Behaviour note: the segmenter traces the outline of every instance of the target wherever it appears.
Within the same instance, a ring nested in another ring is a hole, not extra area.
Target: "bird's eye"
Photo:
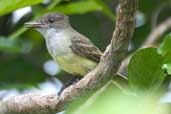
[[[54,19],[53,18],[49,18],[49,22],[52,23],[54,22]]]

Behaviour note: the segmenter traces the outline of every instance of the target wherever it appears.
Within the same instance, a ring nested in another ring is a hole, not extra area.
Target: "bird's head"
[[[47,30],[54,29],[59,30],[67,28],[69,25],[70,27],[68,16],[65,15],[61,13],[47,13],[38,20],[27,22],[25,23],[25,27],[31,28],[35,28],[37,30],[42,33],[42,32],[46,32]]]

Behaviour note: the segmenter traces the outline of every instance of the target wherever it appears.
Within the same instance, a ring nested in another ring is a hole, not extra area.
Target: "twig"
[[[126,55],[128,48],[128,44],[133,34],[134,30],[135,20],[135,16],[137,8],[137,0],[120,0],[120,4],[117,13],[116,25],[110,45],[109,45],[101,58],[99,65],[92,71],[74,85],[72,85],[64,90],[61,95],[62,96],[50,95],[34,94],[30,94],[19,96],[13,97],[5,101],[0,102],[0,114],[51,114],[63,110],[66,105],[71,101],[76,100],[77,97],[85,94],[87,91],[96,90],[101,87],[112,78],[111,75],[116,73],[117,72],[119,67],[122,60]]]
[[[146,39],[145,41],[141,46],[141,48],[150,47],[148,46],[153,46],[154,44],[158,39],[159,38],[170,28],[171,28],[171,17],[170,17],[167,19],[159,25],[157,25],[159,26],[155,28],[149,35]]]

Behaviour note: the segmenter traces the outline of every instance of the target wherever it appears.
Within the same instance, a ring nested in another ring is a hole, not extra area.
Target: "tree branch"
[[[134,30],[135,21],[135,17],[137,6],[137,0],[120,0],[119,8],[118,9],[117,14],[116,25],[110,45],[106,48],[106,50],[101,58],[99,65],[92,71],[85,76],[85,77],[75,84],[70,86],[63,91],[61,95],[61,96],[52,95],[32,94],[25,95],[13,97],[4,101],[3,100],[0,104],[0,114],[51,114],[63,110],[65,105],[67,104],[71,101],[76,100],[77,97],[86,93],[88,92],[86,91],[96,90],[101,87],[108,81],[111,79],[111,75],[116,74],[117,71],[123,58],[126,56],[129,42],[133,34]]]

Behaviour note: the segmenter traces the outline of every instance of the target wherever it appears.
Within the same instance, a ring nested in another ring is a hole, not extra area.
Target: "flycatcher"
[[[65,15],[60,13],[48,13],[43,16],[40,20],[33,21],[25,23],[26,27],[29,27],[34,28],[43,35],[44,39],[45,37],[46,44],[48,51],[52,57],[60,66],[63,70],[67,72],[75,75],[79,75],[83,76],[92,70],[96,67],[99,61],[102,54],[100,50],[86,37],[79,33],[71,27],[68,16]]]

